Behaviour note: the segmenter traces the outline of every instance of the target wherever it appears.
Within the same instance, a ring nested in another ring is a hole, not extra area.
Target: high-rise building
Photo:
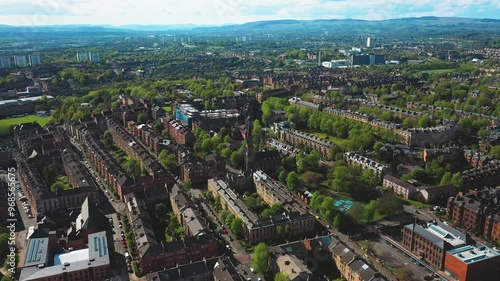
[[[0,67],[4,69],[8,69],[12,68],[12,57],[5,56],[1,56],[3,57],[0,57]]]
[[[371,47],[371,39],[369,36],[367,39],[366,47],[369,48]]]
[[[32,66],[40,65],[41,63],[41,58],[40,54],[33,54],[29,55],[29,64]]]
[[[27,67],[29,65],[27,56],[25,55],[18,55],[14,56],[15,63],[17,67]]]
[[[98,63],[100,62],[100,54],[95,52],[91,52],[90,51],[89,56],[90,61]]]
[[[372,54],[366,55],[368,54],[363,54],[365,55],[352,55],[351,59],[352,65],[366,65],[385,64],[385,59],[384,55]]]
[[[77,53],[77,61],[88,61],[89,59],[89,54],[87,53]]]

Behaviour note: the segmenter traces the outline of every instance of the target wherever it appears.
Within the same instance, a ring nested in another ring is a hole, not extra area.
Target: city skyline
[[[82,24],[119,26],[124,25],[212,25],[239,24],[247,22],[266,20],[296,19],[301,20],[324,19],[348,19],[381,20],[398,18],[431,16],[480,18],[500,19],[500,2],[485,0],[446,0],[438,2],[434,0],[411,1],[405,0],[374,0],[361,4],[357,1],[341,0],[257,0],[248,2],[241,0],[216,0],[212,1],[194,0],[180,2],[173,0],[160,1],[156,0],[113,0],[107,1],[87,0],[3,0],[0,4],[0,23],[8,25],[33,26]]]

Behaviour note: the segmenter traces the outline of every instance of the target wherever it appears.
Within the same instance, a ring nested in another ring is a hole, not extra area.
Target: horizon
[[[44,25],[30,26],[33,27],[50,27],[65,26],[69,27],[73,26],[84,27],[110,27],[115,28],[140,27],[192,27],[194,28],[199,27],[219,27],[235,25],[242,25],[252,23],[262,22],[285,21],[327,21],[331,20],[346,21],[363,21],[370,22],[385,21],[398,20],[413,19],[436,18],[441,19],[445,18],[462,19],[487,20],[491,20],[500,21],[500,18],[479,18],[456,16],[443,17],[435,16],[421,16],[415,17],[393,18],[377,20],[364,19],[354,18],[327,18],[305,19],[294,19],[290,18],[280,19],[267,19],[262,20],[238,23],[210,24],[192,24],[188,23],[172,24],[126,24],[122,25],[104,24],[88,24],[84,23],[80,24],[79,23],[71,24],[60,24]],[[4,26],[13,27],[31,27],[29,26],[4,24],[0,23],[0,27]]]
[[[256,0],[249,2],[241,0],[216,0],[208,2],[203,0],[193,0],[182,2],[171,0],[160,1],[156,0],[111,0],[107,1],[85,0],[3,0],[0,4],[0,25],[19,26],[35,26],[74,25],[107,26],[119,27],[126,26],[220,26],[262,21],[287,20],[366,20],[371,21],[426,17],[452,17],[482,19],[500,19],[500,2],[484,0],[444,0],[437,3],[433,0],[424,0],[417,2],[405,0],[374,0],[361,4],[357,1],[347,0]]]

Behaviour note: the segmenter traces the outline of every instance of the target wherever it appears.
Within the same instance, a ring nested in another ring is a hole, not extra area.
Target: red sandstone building
[[[493,189],[486,189],[479,191],[471,191],[465,195],[460,194],[455,197],[450,197],[447,204],[447,217],[457,226],[479,234],[483,234],[487,239],[496,240],[500,239],[500,208],[499,204],[500,194],[500,187]]]

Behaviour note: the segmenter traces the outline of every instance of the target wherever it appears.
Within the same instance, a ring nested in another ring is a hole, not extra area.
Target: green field
[[[43,126],[50,121],[51,117],[41,117],[34,115],[29,115],[27,116],[15,118],[5,119],[0,120],[0,135],[6,135],[10,133],[10,129],[9,131],[11,125],[16,125],[24,123],[31,123],[36,121],[37,122],[42,126]]]
[[[424,73],[434,74],[451,73],[456,71],[456,69],[436,69],[432,70],[427,70],[421,71]]]
[[[171,106],[165,106],[163,107],[162,107],[165,111],[170,112],[171,112],[172,108]]]

